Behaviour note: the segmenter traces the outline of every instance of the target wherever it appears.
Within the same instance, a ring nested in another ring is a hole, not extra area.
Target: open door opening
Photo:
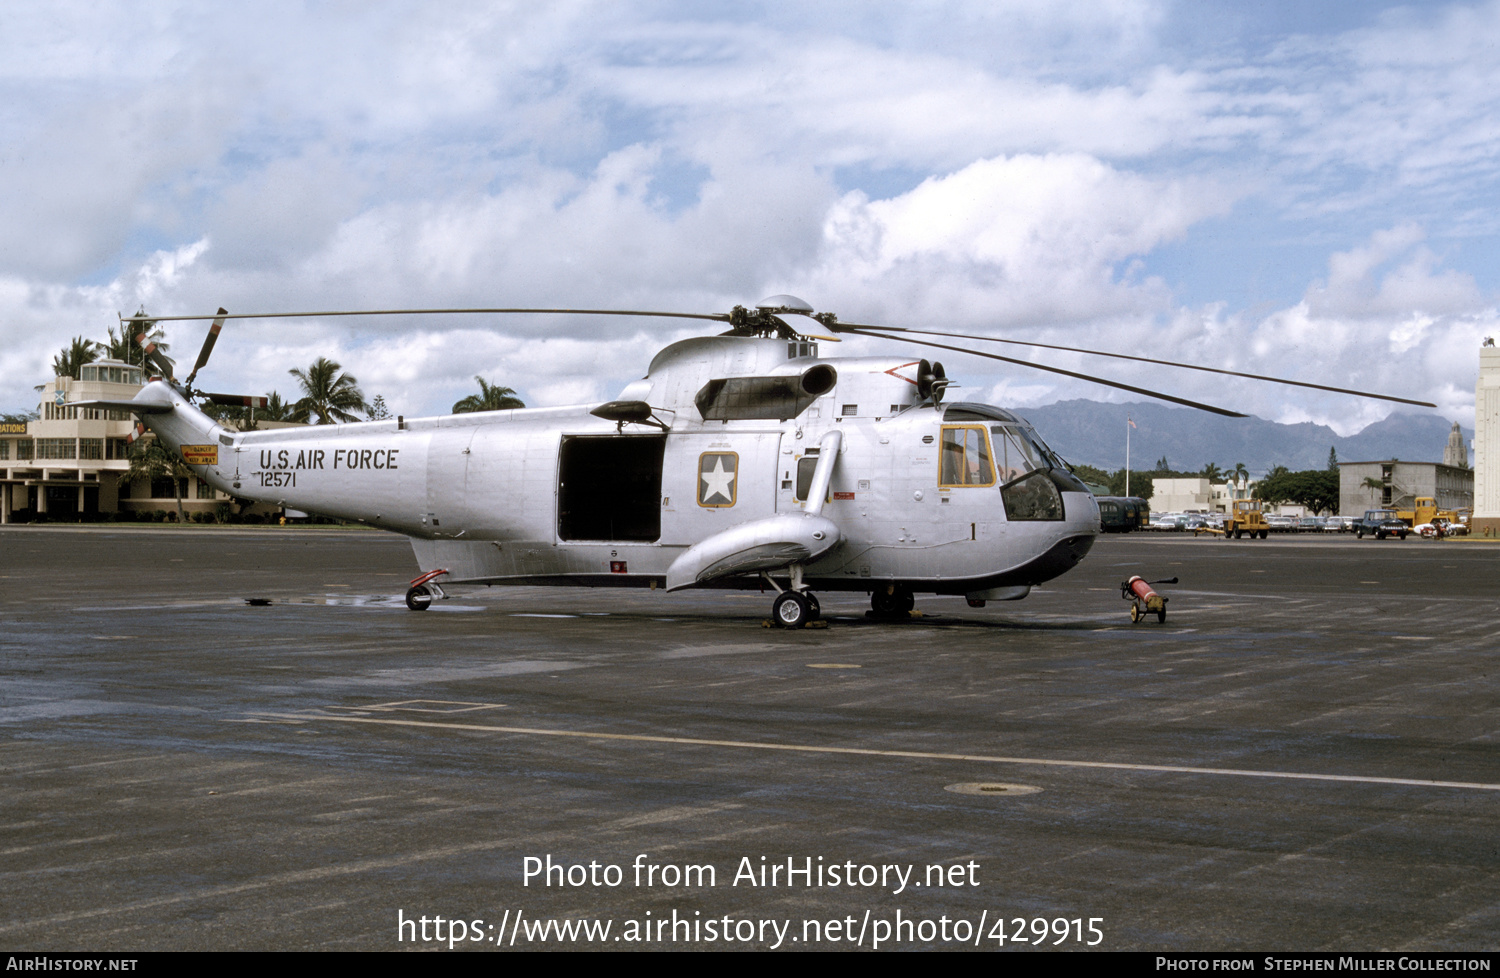
[[[661,493],[665,435],[628,435],[584,436],[564,436],[561,444],[558,479],[559,537],[563,540],[654,542],[661,536]]]

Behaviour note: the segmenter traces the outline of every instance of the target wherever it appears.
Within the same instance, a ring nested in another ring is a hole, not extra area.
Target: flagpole
[[[1129,416],[1127,417],[1125,468],[1125,496],[1129,498],[1130,468],[1130,430],[1133,424]]]

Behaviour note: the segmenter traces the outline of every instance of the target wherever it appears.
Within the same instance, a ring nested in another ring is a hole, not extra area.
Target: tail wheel
[[[405,600],[409,609],[413,611],[423,611],[428,610],[432,602],[433,598],[424,586],[411,587],[406,594]]]
[[[802,592],[786,591],[777,596],[773,602],[772,617],[776,626],[783,628],[801,628],[812,618],[810,604]]]

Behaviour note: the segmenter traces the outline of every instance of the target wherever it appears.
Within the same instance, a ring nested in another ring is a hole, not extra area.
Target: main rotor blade
[[[189,388],[197,374],[207,362],[210,356],[228,314],[224,307],[219,307],[218,316],[214,320],[206,337],[197,360],[185,383]]]
[[[1152,358],[1036,342],[930,330],[842,323],[837,323],[835,328],[876,329],[897,332],[985,341],[1085,354],[1167,366],[1326,391],[1432,408],[1437,406],[1430,402],[1383,394],[1217,368]]]
[[[1228,417],[1244,418],[1248,415],[1210,405],[1098,377],[991,353],[923,340],[918,340],[873,331],[868,328],[851,328],[851,324],[841,323],[839,327],[857,335],[869,336],[901,341],[973,355],[1050,372],[1100,384]]]
[[[151,322],[244,319],[307,318],[365,316],[456,314],[570,314],[699,319],[720,322],[729,322],[732,318],[727,314],[704,314],[654,311],[595,309],[502,308],[419,308],[413,309],[289,312],[278,313],[225,314],[223,309],[215,315],[149,316]],[[122,322],[147,322],[147,316],[122,317]]]

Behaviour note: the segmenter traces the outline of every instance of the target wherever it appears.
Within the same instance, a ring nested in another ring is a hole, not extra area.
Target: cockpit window
[[[999,468],[1000,483],[1009,483],[1035,470],[1051,468],[1053,464],[1045,450],[1037,443],[1026,429],[1012,425],[995,425],[990,429],[994,438],[996,462]]]
[[[990,486],[995,484],[995,475],[988,439],[982,426],[945,426],[942,432],[940,486]]]

